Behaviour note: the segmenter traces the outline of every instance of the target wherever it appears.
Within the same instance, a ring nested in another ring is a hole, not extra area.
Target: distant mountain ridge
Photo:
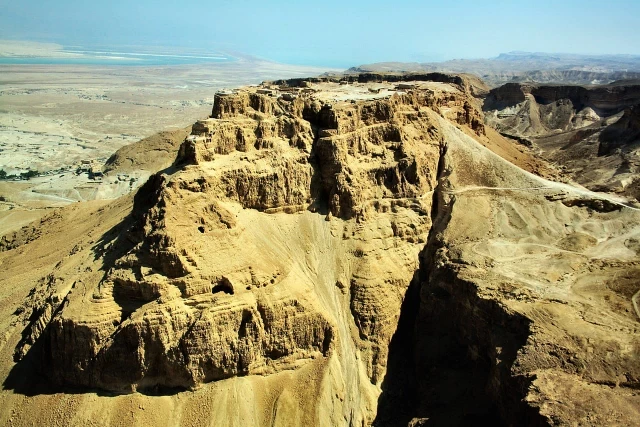
[[[471,73],[480,77],[493,87],[509,82],[520,82],[533,81],[543,83],[605,84],[624,79],[640,79],[640,56],[634,55],[590,55],[568,54],[554,54],[535,52],[516,52],[501,53],[496,58],[480,59],[457,59],[436,63],[415,63],[387,62],[362,65],[350,68],[346,73],[353,73],[373,71],[420,71],[460,73]]]

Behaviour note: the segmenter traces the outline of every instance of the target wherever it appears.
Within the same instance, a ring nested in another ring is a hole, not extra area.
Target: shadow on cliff
[[[599,135],[598,156],[605,156],[613,154],[616,150],[625,151],[629,151],[636,148],[640,145],[640,104],[626,109],[620,119],[616,122],[606,127]]]
[[[312,202],[309,208],[310,211],[315,212],[321,215],[326,215],[330,212],[329,205],[329,196],[331,189],[331,184],[327,183],[325,178],[323,176],[323,167],[318,155],[317,149],[319,137],[319,128],[317,124],[310,121],[314,138],[309,158],[309,163],[312,169],[310,188]]]
[[[468,355],[468,346],[456,336],[456,331],[446,318],[446,309],[435,316],[424,315],[421,300],[429,284],[429,267],[425,260],[431,258],[427,253],[432,251],[426,246],[420,256],[421,263],[405,295],[396,331],[390,343],[387,369],[378,403],[378,412],[373,424],[378,427],[411,426],[450,426],[485,425],[500,426],[504,424],[494,403],[486,390],[491,367],[485,359],[471,360]],[[439,302],[452,297],[441,292],[432,297]],[[443,316],[439,325],[437,316]]]
[[[45,329],[43,333],[22,359],[16,363],[9,373],[3,384],[3,390],[10,390],[17,394],[23,395],[29,397],[41,395],[68,394],[77,394],[94,393],[100,396],[114,396],[115,394],[102,390],[83,387],[75,387],[63,386],[53,383],[47,374],[49,368],[49,364],[47,360],[48,352],[45,341],[48,330]]]
[[[27,343],[33,342],[26,353],[16,362],[3,383],[3,389],[27,396],[46,395],[61,393],[71,394],[94,393],[105,396],[111,396],[119,394],[89,387],[77,387],[58,385],[51,377],[52,355],[49,342],[50,338],[50,322],[66,305],[63,300],[56,308],[41,333],[34,338],[32,329],[34,325],[41,321],[42,306],[36,308],[22,331],[22,337],[16,347],[16,351]],[[135,195],[132,210],[122,221],[104,233],[97,241],[92,249],[95,260],[101,259],[103,275],[104,279],[115,265],[116,261],[133,249],[143,239],[144,214],[158,202],[162,185],[165,179],[162,175],[174,173],[178,168],[174,165],[151,176],[147,182],[140,187]],[[182,389],[163,388],[156,387],[139,391],[143,394],[154,395],[171,395],[185,390]]]
[[[112,395],[103,391],[63,386],[58,385],[50,379],[52,356],[49,343],[50,335],[50,323],[48,323],[32,344],[24,356],[16,362],[3,384],[3,389],[27,396],[48,395],[60,393],[75,394],[93,392],[103,395]],[[133,210],[123,221],[109,230],[101,236],[93,248],[94,257],[103,259],[102,269],[106,275],[113,266],[118,258],[132,248],[135,244],[130,237],[131,227],[135,222],[137,216]],[[34,337],[30,338],[32,326],[41,320],[38,316],[32,315],[22,332],[22,338],[16,346],[16,350]],[[61,309],[66,303],[62,302],[57,310]],[[110,245],[114,250],[106,250]]]
[[[396,331],[390,343],[387,369],[378,403],[378,412],[373,426],[431,426],[504,425],[495,401],[495,395],[490,394],[492,369],[491,359],[481,354],[475,357],[469,353],[472,348],[486,346],[492,343],[479,343],[472,341],[484,338],[480,336],[463,336],[463,323],[459,318],[473,318],[473,312],[467,313],[469,307],[474,307],[476,300],[467,304],[465,296],[456,295],[448,290],[448,285],[456,285],[455,275],[447,276],[448,268],[435,268],[438,250],[446,245],[442,236],[451,219],[455,198],[445,198],[442,189],[447,187],[446,145],[442,145],[438,165],[438,183],[433,194],[431,213],[432,224],[426,244],[419,256],[420,263],[405,295]],[[519,342],[517,348],[523,344]]]
[[[529,320],[521,316],[508,312],[497,302],[480,298],[473,283],[459,278],[455,266],[435,266],[438,259],[436,254],[439,243],[435,236],[420,254],[420,268],[415,274],[404,300],[397,329],[390,343],[387,371],[378,403],[378,411],[374,426],[453,426],[486,425],[496,426],[511,425],[548,425],[535,409],[523,402],[532,379],[512,374],[511,369],[519,351],[525,344],[529,335]]]
[[[406,426],[413,417],[418,400],[417,395],[418,391],[417,386],[414,354],[415,352],[414,329],[419,308],[420,270],[417,270],[406,292],[402,306],[397,328],[390,342],[387,368],[387,372],[381,386],[382,392],[378,400],[378,411],[373,426]]]
[[[55,384],[48,375],[49,365],[47,360],[48,351],[42,337],[31,348],[21,361],[15,364],[3,384],[3,390],[10,390],[17,394],[29,397],[41,395],[68,394],[95,394],[102,397],[111,397],[128,393],[118,393],[90,387],[79,387]],[[169,396],[177,394],[188,390],[184,388],[154,386],[152,387],[138,389],[137,393],[149,396]]]

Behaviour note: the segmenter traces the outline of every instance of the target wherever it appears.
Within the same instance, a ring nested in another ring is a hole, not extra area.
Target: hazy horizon
[[[640,15],[640,3],[632,1],[611,1],[605,7],[593,1],[566,1],[561,4],[545,0],[533,4],[519,1],[482,4],[469,0],[461,0],[454,4],[411,1],[400,2],[390,7],[387,2],[355,0],[347,3],[329,0],[320,6],[283,1],[267,2],[246,1],[209,3],[199,0],[184,1],[180,6],[164,1],[141,0],[134,3],[117,0],[103,4],[81,2],[77,0],[61,0],[55,4],[34,0],[11,2],[3,0],[0,6],[0,39],[25,40],[56,43],[66,46],[100,47],[136,46],[143,48],[157,47],[208,52],[237,52],[283,63],[335,67],[345,67],[374,62],[432,62],[464,58],[489,58],[511,51],[588,54],[619,54],[640,55],[640,34],[635,29],[635,18]]]

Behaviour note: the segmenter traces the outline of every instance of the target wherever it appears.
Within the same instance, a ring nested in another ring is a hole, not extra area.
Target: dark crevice
[[[333,332],[332,328],[329,327],[325,329],[325,332],[322,343],[322,352],[324,356],[328,356],[331,348],[331,344],[333,341]]]
[[[130,292],[123,291],[123,287],[116,282],[114,286],[112,295],[115,303],[121,308],[121,314],[120,323],[122,323],[131,316],[131,314],[137,310],[149,301],[142,298],[141,295],[136,295]]]
[[[432,197],[431,215],[432,225],[430,232],[429,238],[431,238],[431,230],[433,230],[433,226],[436,222],[437,217],[439,208],[439,192],[441,185],[441,180],[444,176],[445,172],[445,159],[447,151],[447,147],[446,144],[440,144],[440,153],[437,166],[437,175],[436,173],[437,180],[436,187],[434,190]],[[430,240],[428,238],[427,242]]]
[[[420,255],[420,265],[406,293],[396,331],[390,343],[387,370],[378,404],[378,410],[374,426],[405,426],[409,424],[422,426],[513,425],[526,421],[525,425],[545,425],[544,419],[523,401],[531,379],[515,376],[510,372],[519,350],[524,346],[529,334],[529,322],[526,318],[506,311],[496,302],[479,298],[475,284],[458,278],[459,266],[446,258],[442,249],[447,245],[442,236],[450,220],[455,199],[446,197],[443,189],[447,184],[446,146],[442,144],[438,166],[438,183],[434,191],[431,214],[432,224],[426,244]]]
[[[324,185],[323,178],[322,163],[318,161],[317,147],[319,139],[319,129],[311,120],[307,119],[311,124],[313,135],[313,141],[309,161],[313,171],[312,174],[310,188],[312,203],[309,209],[322,215],[327,215],[329,211],[329,194]]]
[[[417,401],[417,380],[415,374],[415,364],[414,360],[415,348],[414,329],[419,308],[419,294],[423,270],[421,267],[415,274],[405,294],[396,331],[393,336],[389,345],[387,372],[381,386],[382,392],[378,400],[377,414],[373,426],[406,426],[413,417]]]
[[[417,382],[413,418],[421,420],[418,425],[439,426],[478,424],[502,425],[494,404],[484,391],[491,365],[489,361],[482,358],[475,360],[469,359],[468,344],[461,335],[460,325],[456,323],[456,316],[471,316],[460,312],[465,310],[464,301],[458,301],[459,295],[455,295],[445,286],[440,286],[441,268],[435,268],[439,250],[445,246],[442,235],[450,221],[455,198],[446,199],[443,190],[448,172],[446,166],[447,145],[441,144],[437,173],[438,182],[433,194],[431,215],[432,225],[426,245],[420,256],[420,288],[419,307],[415,316],[413,340],[414,344],[414,376]],[[472,340],[480,337],[466,337]]]
[[[253,313],[249,310],[243,310],[241,323],[238,332],[238,337],[242,339],[248,337],[248,329],[254,324]]]
[[[416,367],[416,339],[419,334],[418,318],[420,307],[421,289],[429,281],[430,267],[427,261],[430,244],[435,238],[436,222],[442,222],[438,220],[439,208],[439,201],[442,183],[445,173],[445,158],[447,149],[446,144],[441,144],[438,162],[437,181],[432,198],[431,218],[432,224],[426,244],[419,256],[419,268],[415,272],[407,290],[402,304],[397,327],[389,345],[387,372],[381,387],[382,391],[378,401],[378,410],[373,426],[405,426],[415,417],[420,400],[419,393],[419,380]]]

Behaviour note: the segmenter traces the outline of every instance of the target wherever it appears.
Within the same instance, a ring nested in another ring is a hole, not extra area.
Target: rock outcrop
[[[626,151],[630,148],[636,148],[640,143],[640,103],[624,110],[622,117],[617,121],[606,128],[600,135],[600,143],[598,149],[598,155],[610,155],[617,149]]]
[[[485,110],[501,110],[507,107],[513,106],[525,100],[526,95],[532,95],[537,103],[545,105],[564,100],[568,100],[579,110],[590,107],[600,115],[611,115],[621,111],[626,108],[640,103],[640,87],[636,81],[621,81],[607,85],[586,87],[575,85],[547,85],[532,83],[509,83],[493,89],[488,93],[485,103]]]
[[[640,183],[638,176],[638,144],[639,138],[637,118],[637,111],[640,104],[640,87],[636,81],[623,81],[603,86],[571,86],[510,83],[490,91],[483,106],[487,126],[494,128],[504,135],[524,144],[540,154],[542,158],[556,165],[566,177],[593,190],[620,194],[638,201],[637,187]]]
[[[271,425],[392,425],[485,422],[510,424],[631,423],[638,418],[638,318],[633,303],[639,266],[640,213],[614,199],[548,181],[522,170],[482,146],[490,133],[471,87],[450,76],[397,81],[379,74],[338,81],[316,79],[273,83],[217,95],[210,119],[195,123],[171,167],[153,175],[134,197],[82,213],[70,210],[26,245],[8,247],[0,256],[6,271],[0,285],[32,289],[14,315],[15,366],[4,386],[20,393],[31,385],[21,369],[31,362],[54,387],[74,387],[77,392],[99,389],[127,395],[95,398],[107,406],[137,398],[137,392],[163,395],[145,402],[155,411],[173,404],[173,423]],[[51,255],[22,273],[27,262],[18,250],[41,253],[54,242],[66,251],[60,260]],[[67,251],[67,237],[79,224],[93,231]]]

